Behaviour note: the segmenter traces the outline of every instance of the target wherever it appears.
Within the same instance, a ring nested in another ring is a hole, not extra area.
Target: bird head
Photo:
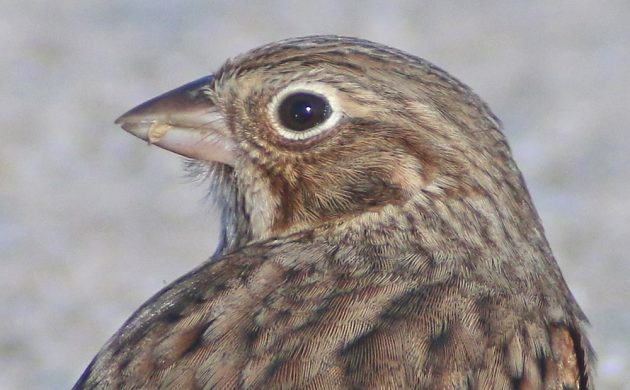
[[[330,36],[318,36],[287,40],[261,47],[227,62],[215,73],[157,97],[129,111],[116,121],[126,130],[149,142],[187,157],[200,172],[209,177],[218,202],[223,206],[224,249],[239,247],[250,241],[281,236],[318,227],[342,224],[353,219],[395,214],[397,210],[415,209],[422,219],[452,205],[474,202],[505,204],[510,214],[531,213],[529,198],[500,129],[500,124],[484,103],[467,87],[427,61],[387,47],[359,39]]]

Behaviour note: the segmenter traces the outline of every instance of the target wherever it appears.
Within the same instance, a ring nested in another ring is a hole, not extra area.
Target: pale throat
[[[244,209],[247,214],[253,241],[263,240],[273,236],[272,228],[277,212],[277,208],[281,206],[279,200],[271,193],[268,179],[257,174],[258,172],[254,170],[240,170],[238,177],[239,187],[240,185],[244,201]]]

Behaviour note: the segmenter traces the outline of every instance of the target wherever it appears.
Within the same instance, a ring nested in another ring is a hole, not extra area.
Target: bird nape
[[[373,42],[337,36],[311,36],[272,43],[227,61],[217,72],[144,103],[121,116],[116,122],[139,138],[189,158],[197,173],[206,175],[217,203],[222,207],[222,245],[209,261],[172,283],[143,304],[97,354],[74,389],[149,388],[291,388],[332,389],[345,388],[438,389],[592,389],[592,351],[584,331],[586,319],[566,285],[547,242],[540,221],[495,115],[467,86],[425,60]]]

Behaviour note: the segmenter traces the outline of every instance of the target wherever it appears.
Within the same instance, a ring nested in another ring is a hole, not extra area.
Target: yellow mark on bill
[[[149,144],[153,144],[157,142],[163,138],[167,132],[174,127],[165,123],[156,122],[151,124],[148,130],[147,136],[147,140]]]

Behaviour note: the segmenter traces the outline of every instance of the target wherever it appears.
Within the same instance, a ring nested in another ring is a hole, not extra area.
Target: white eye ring
[[[337,124],[343,115],[337,96],[337,90],[329,85],[321,83],[295,83],[290,85],[278,93],[271,101],[268,106],[269,115],[274,129],[285,139],[298,141],[305,140],[320,134],[330,129]],[[290,129],[283,125],[279,117],[279,113],[280,105],[291,95],[301,93],[313,95],[322,97],[327,102],[330,112],[327,118],[314,126],[303,131],[298,131]]]

